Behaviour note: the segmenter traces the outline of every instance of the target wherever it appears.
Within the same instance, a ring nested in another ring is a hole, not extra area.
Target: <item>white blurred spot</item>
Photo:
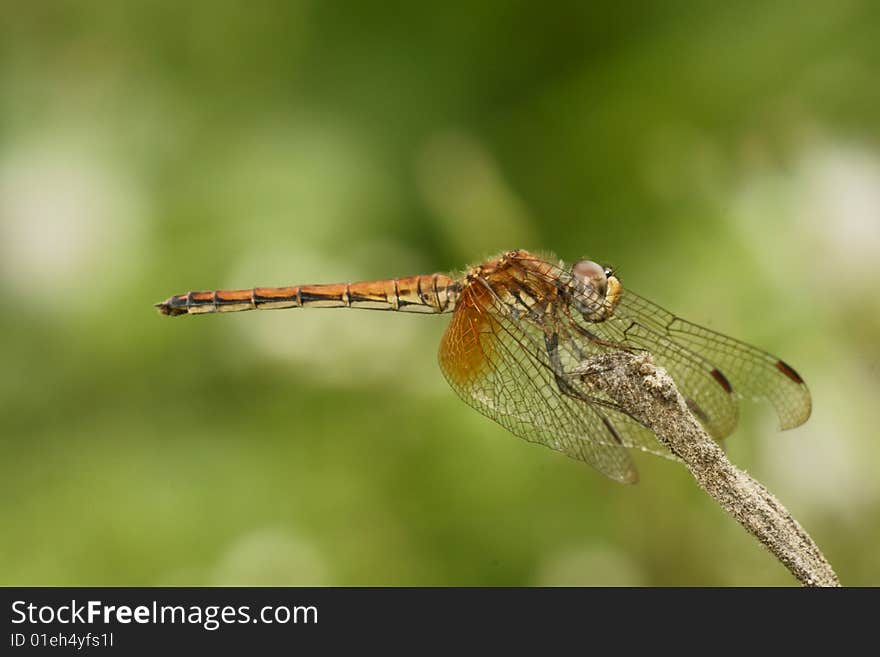
[[[539,565],[534,584],[538,586],[638,586],[643,584],[643,578],[636,564],[623,554],[608,547],[590,545],[558,552],[545,557]]]
[[[526,248],[535,241],[527,210],[522,202],[508,186],[488,151],[478,142],[466,135],[454,132],[448,132],[431,137],[423,147],[417,163],[417,182],[424,200],[433,213],[442,235],[467,259],[515,248]]]
[[[58,144],[27,144],[10,149],[0,162],[0,272],[3,284],[26,302],[31,301],[35,307],[68,309],[68,303],[89,305],[98,304],[100,295],[118,285],[133,263],[133,245],[137,242],[142,216],[140,198],[130,181],[120,171],[118,164],[105,161],[84,149],[60,139]]]
[[[864,147],[833,142],[813,141],[806,145],[791,170],[773,169],[766,166],[756,167],[739,185],[732,207],[732,224],[741,230],[744,240],[767,273],[766,283],[796,294],[798,287],[781,282],[791,277],[779,275],[787,270],[794,274],[802,268],[810,278],[800,289],[813,295],[818,291],[827,294],[827,300],[845,302],[868,291],[876,291],[877,255],[880,251],[880,154]],[[814,266],[803,267],[805,261]]]
[[[880,500],[880,483],[876,476],[876,435],[864,428],[877,426],[880,417],[875,409],[876,381],[872,382],[863,368],[841,349],[829,356],[829,363],[823,370],[824,376],[810,382],[814,401],[814,410],[809,422],[795,430],[779,433],[775,426],[775,418],[768,418],[759,446],[759,457],[767,468],[777,494],[793,509],[799,504],[805,505],[805,517],[812,512],[827,513],[856,522],[861,522],[865,512]]]
[[[875,275],[877,270],[877,257],[880,252],[880,155],[867,149],[842,145],[833,145],[825,148],[808,152],[800,165],[797,194],[798,202],[797,211],[812,228],[823,247],[823,251],[835,259],[847,262],[851,268],[862,273]]]
[[[805,142],[794,164],[786,169],[764,163],[754,167],[740,185],[732,206],[734,222],[764,272],[760,292],[785,301],[793,329],[787,340],[808,347],[811,358],[796,367],[805,374],[813,396],[813,415],[803,427],[779,434],[774,420],[765,423],[758,449],[773,489],[797,516],[823,512],[858,523],[880,498],[880,487],[873,468],[878,452],[875,427],[880,423],[876,401],[880,388],[869,364],[876,361],[876,351],[851,338],[859,335],[862,317],[868,328],[880,307],[877,255],[880,251],[880,154],[862,146],[813,138]]]
[[[306,539],[287,530],[269,528],[258,530],[240,537],[222,555],[211,577],[211,584],[218,586],[329,586],[331,582],[328,566],[320,551]]]

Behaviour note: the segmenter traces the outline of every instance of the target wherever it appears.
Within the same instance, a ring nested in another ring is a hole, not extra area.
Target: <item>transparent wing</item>
[[[738,420],[738,403],[732,387],[723,372],[699,354],[681,345],[667,335],[627,315],[615,312],[614,316],[602,322],[588,324],[588,330],[602,340],[614,343],[624,348],[644,350],[652,354],[654,360],[670,374],[694,414],[714,438],[721,439],[733,432]],[[572,321],[577,324],[585,320],[579,317]]]
[[[600,408],[611,421],[617,433],[625,447],[674,460],[678,460],[657,438],[652,430],[644,426],[619,407],[606,393],[586,387],[580,377],[565,377],[565,386],[572,388],[577,397],[589,399],[589,403]],[[571,322],[564,314],[557,318],[556,328],[559,333],[558,363],[550,362],[549,367],[553,370],[559,369],[567,373],[579,368],[592,357],[610,349],[619,349],[615,346],[600,345],[585,339],[576,331],[572,329]]]
[[[507,304],[500,301],[486,281],[465,288],[457,303],[453,318],[442,339],[439,356],[441,368],[453,389],[471,406],[525,440],[545,445],[591,465],[610,478],[627,483],[637,481],[637,473],[626,448],[635,448],[670,457],[651,432],[634,421],[609,400],[598,397],[577,379],[565,374],[583,360],[584,353],[570,333],[554,321],[552,312],[543,319],[521,317]]]
[[[627,348],[642,349],[651,353],[658,364],[665,368],[673,378],[694,413],[714,438],[721,439],[731,434],[737,423],[738,399],[742,397],[769,402],[776,410],[782,430],[798,426],[807,420],[811,411],[811,398],[807,387],[795,370],[775,356],[730,337],[683,320],[648,300],[624,289],[612,316],[602,321],[587,321],[571,307],[568,314],[574,330],[588,341],[596,341]],[[567,281],[570,277],[567,271],[554,265],[547,265],[542,275],[548,280]],[[582,304],[595,304],[595,299],[581,298]]]
[[[634,319],[641,327],[650,329],[653,335],[661,335],[716,367],[721,372],[739,397],[769,402],[776,411],[781,429],[789,429],[803,424],[811,415],[811,395],[805,383],[793,368],[777,357],[733,338],[689,322],[632,292],[625,291],[615,313],[619,323]]]

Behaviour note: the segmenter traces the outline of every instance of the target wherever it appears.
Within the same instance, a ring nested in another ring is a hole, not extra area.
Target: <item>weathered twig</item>
[[[639,422],[650,428],[670,451],[683,461],[703,489],[780,560],[804,586],[840,586],[838,578],[818,547],[807,533],[775,497],[764,486],[732,464],[719,446],[705,431],[691,413],[670,376],[661,368],[655,366],[647,354],[636,355],[622,351],[605,353],[585,361],[576,371],[588,385],[603,392]]]

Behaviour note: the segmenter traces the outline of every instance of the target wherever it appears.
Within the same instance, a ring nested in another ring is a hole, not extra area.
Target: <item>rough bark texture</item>
[[[654,365],[649,355],[623,352],[610,352],[585,361],[575,373],[596,390],[602,391],[638,421],[651,429],[662,443],[684,462],[701,487],[781,561],[804,586],[840,586],[838,578],[818,547],[807,533],[775,497],[762,485],[730,462],[721,448],[705,431],[691,413],[670,376],[661,368]]]

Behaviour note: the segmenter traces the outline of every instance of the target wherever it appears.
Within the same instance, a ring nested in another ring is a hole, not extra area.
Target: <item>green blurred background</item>
[[[812,534],[847,584],[880,584],[880,410],[880,5],[866,1],[717,3],[682,1],[647,2],[629,10],[620,2],[349,3],[299,2],[2,3],[0,22],[0,585],[557,585],[792,585],[793,577],[700,491],[682,465],[637,455],[643,482],[630,488],[606,480],[586,465],[517,439],[464,405],[447,386],[436,364],[436,348],[448,318],[337,310],[242,314],[170,320],[158,316],[150,304],[188,289],[344,281],[460,269],[500,250],[526,248],[614,264],[625,284],[690,319],[772,350],[799,369],[814,394],[814,415],[804,427],[780,435],[769,410],[749,405],[729,446],[730,457],[772,489]]]

